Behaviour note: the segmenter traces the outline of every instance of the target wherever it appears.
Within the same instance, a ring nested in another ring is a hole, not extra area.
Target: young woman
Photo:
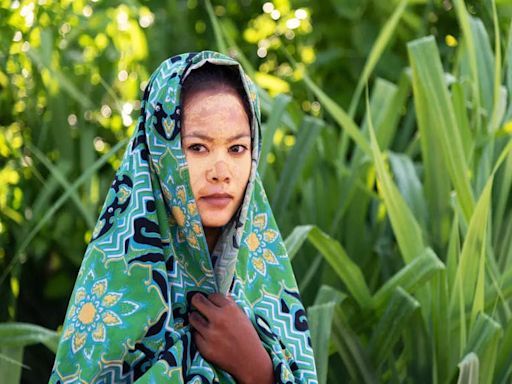
[[[50,382],[55,383],[88,382],[108,383],[317,383],[316,372],[307,321],[291,266],[257,171],[261,145],[259,105],[254,85],[235,60],[215,52],[205,51],[176,56],[164,61],[151,77],[144,93],[138,125],[109,191],[79,272],[68,310]]]

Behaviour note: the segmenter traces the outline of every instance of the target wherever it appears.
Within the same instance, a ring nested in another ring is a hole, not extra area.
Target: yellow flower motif
[[[252,252],[256,250],[259,246],[260,243],[256,234],[257,233],[252,232],[248,237],[246,241],[250,251]]]
[[[98,296],[99,297],[103,296],[107,288],[107,281],[104,279],[98,282],[93,285],[92,292]]]
[[[107,325],[117,325],[122,323],[118,316],[114,313],[112,312],[108,312],[103,315],[103,322]]]
[[[258,271],[259,272],[264,275],[266,271],[266,267],[264,262],[261,258],[257,257],[252,259],[252,263],[254,266]]]
[[[265,261],[271,264],[276,264],[278,263],[276,258],[274,254],[268,249],[265,249],[263,252],[263,257]]]
[[[172,213],[176,221],[179,226],[184,226],[185,220],[185,215],[180,207],[176,206],[173,206],[172,209]]]
[[[83,324],[88,324],[92,323],[95,317],[97,311],[95,307],[92,303],[88,302],[83,305],[78,314],[78,320]]]
[[[178,186],[177,189],[177,195],[180,200],[184,205],[186,201],[186,195],[185,188],[182,186]]]
[[[278,235],[276,231],[270,230],[268,230],[263,233],[264,238],[265,242],[272,242],[276,239]]]
[[[195,248],[199,249],[198,244],[197,237],[193,234],[195,233],[190,233],[187,237],[187,242],[194,248]]]
[[[108,284],[105,278],[95,282],[88,293],[84,287],[79,288],[75,294],[74,300],[69,312],[69,321],[63,333],[63,340],[71,339],[71,345],[73,353],[79,352],[85,345],[90,337],[93,344],[96,342],[104,342],[106,338],[106,327],[118,325],[122,324],[122,319],[111,308],[117,304],[122,298],[122,293],[112,292],[107,293],[108,289]],[[135,310],[138,306],[130,301],[128,304]]]
[[[172,198],[172,196],[170,192],[167,187],[163,186],[162,189],[163,193],[167,199],[168,200],[170,201]]]
[[[201,225],[199,223],[195,222],[192,224],[192,228],[195,233],[199,235],[201,234],[202,230]]]
[[[263,229],[266,226],[267,222],[267,218],[266,214],[260,214],[255,217],[253,222],[255,226],[261,228],[259,229]]]
[[[197,210],[197,207],[195,203],[193,202],[191,202],[187,204],[188,211],[192,216],[196,214]]]
[[[253,230],[245,240],[245,242],[251,254],[250,259],[255,271],[264,276],[265,277],[267,265],[280,265],[272,249],[272,245],[278,238],[278,233],[274,230],[270,229],[266,229],[267,223],[267,214],[263,213],[255,216],[252,221],[253,223]],[[254,275],[248,279],[253,282],[255,275]]]

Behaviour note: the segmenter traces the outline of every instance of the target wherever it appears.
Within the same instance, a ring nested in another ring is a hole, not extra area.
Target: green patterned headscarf
[[[174,56],[163,62],[153,74],[144,92],[138,124],[110,188],[83,260],[70,301],[51,377],[49,383],[235,383],[231,375],[206,361],[193,343],[188,317],[192,296],[197,293],[229,292],[251,321],[273,363],[276,383],[317,383],[310,336],[305,312],[287,253],[257,171],[261,145],[259,102],[255,86],[235,60],[216,52],[205,51]],[[183,81],[190,72],[208,62],[217,65],[229,65],[239,69],[242,83],[251,105],[252,167],[242,204],[229,223],[225,225],[211,256],[190,184],[186,159],[181,147],[180,128],[181,119],[180,92]]]

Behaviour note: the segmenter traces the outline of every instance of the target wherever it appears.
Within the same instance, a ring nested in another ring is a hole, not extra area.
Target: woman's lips
[[[225,207],[231,202],[232,198],[233,197],[227,197],[209,196],[205,196],[200,199],[204,201],[208,204],[214,207],[220,208],[224,208]]]

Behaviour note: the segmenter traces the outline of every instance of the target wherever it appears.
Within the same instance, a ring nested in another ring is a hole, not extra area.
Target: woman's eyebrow
[[[212,137],[199,132],[190,132],[192,133],[183,136],[183,138],[188,138],[193,137],[202,139],[209,142],[213,142],[214,138]],[[228,142],[234,141],[241,138],[246,138],[244,137],[251,138],[250,134],[244,133],[240,133],[238,134],[233,136],[227,139]]]

